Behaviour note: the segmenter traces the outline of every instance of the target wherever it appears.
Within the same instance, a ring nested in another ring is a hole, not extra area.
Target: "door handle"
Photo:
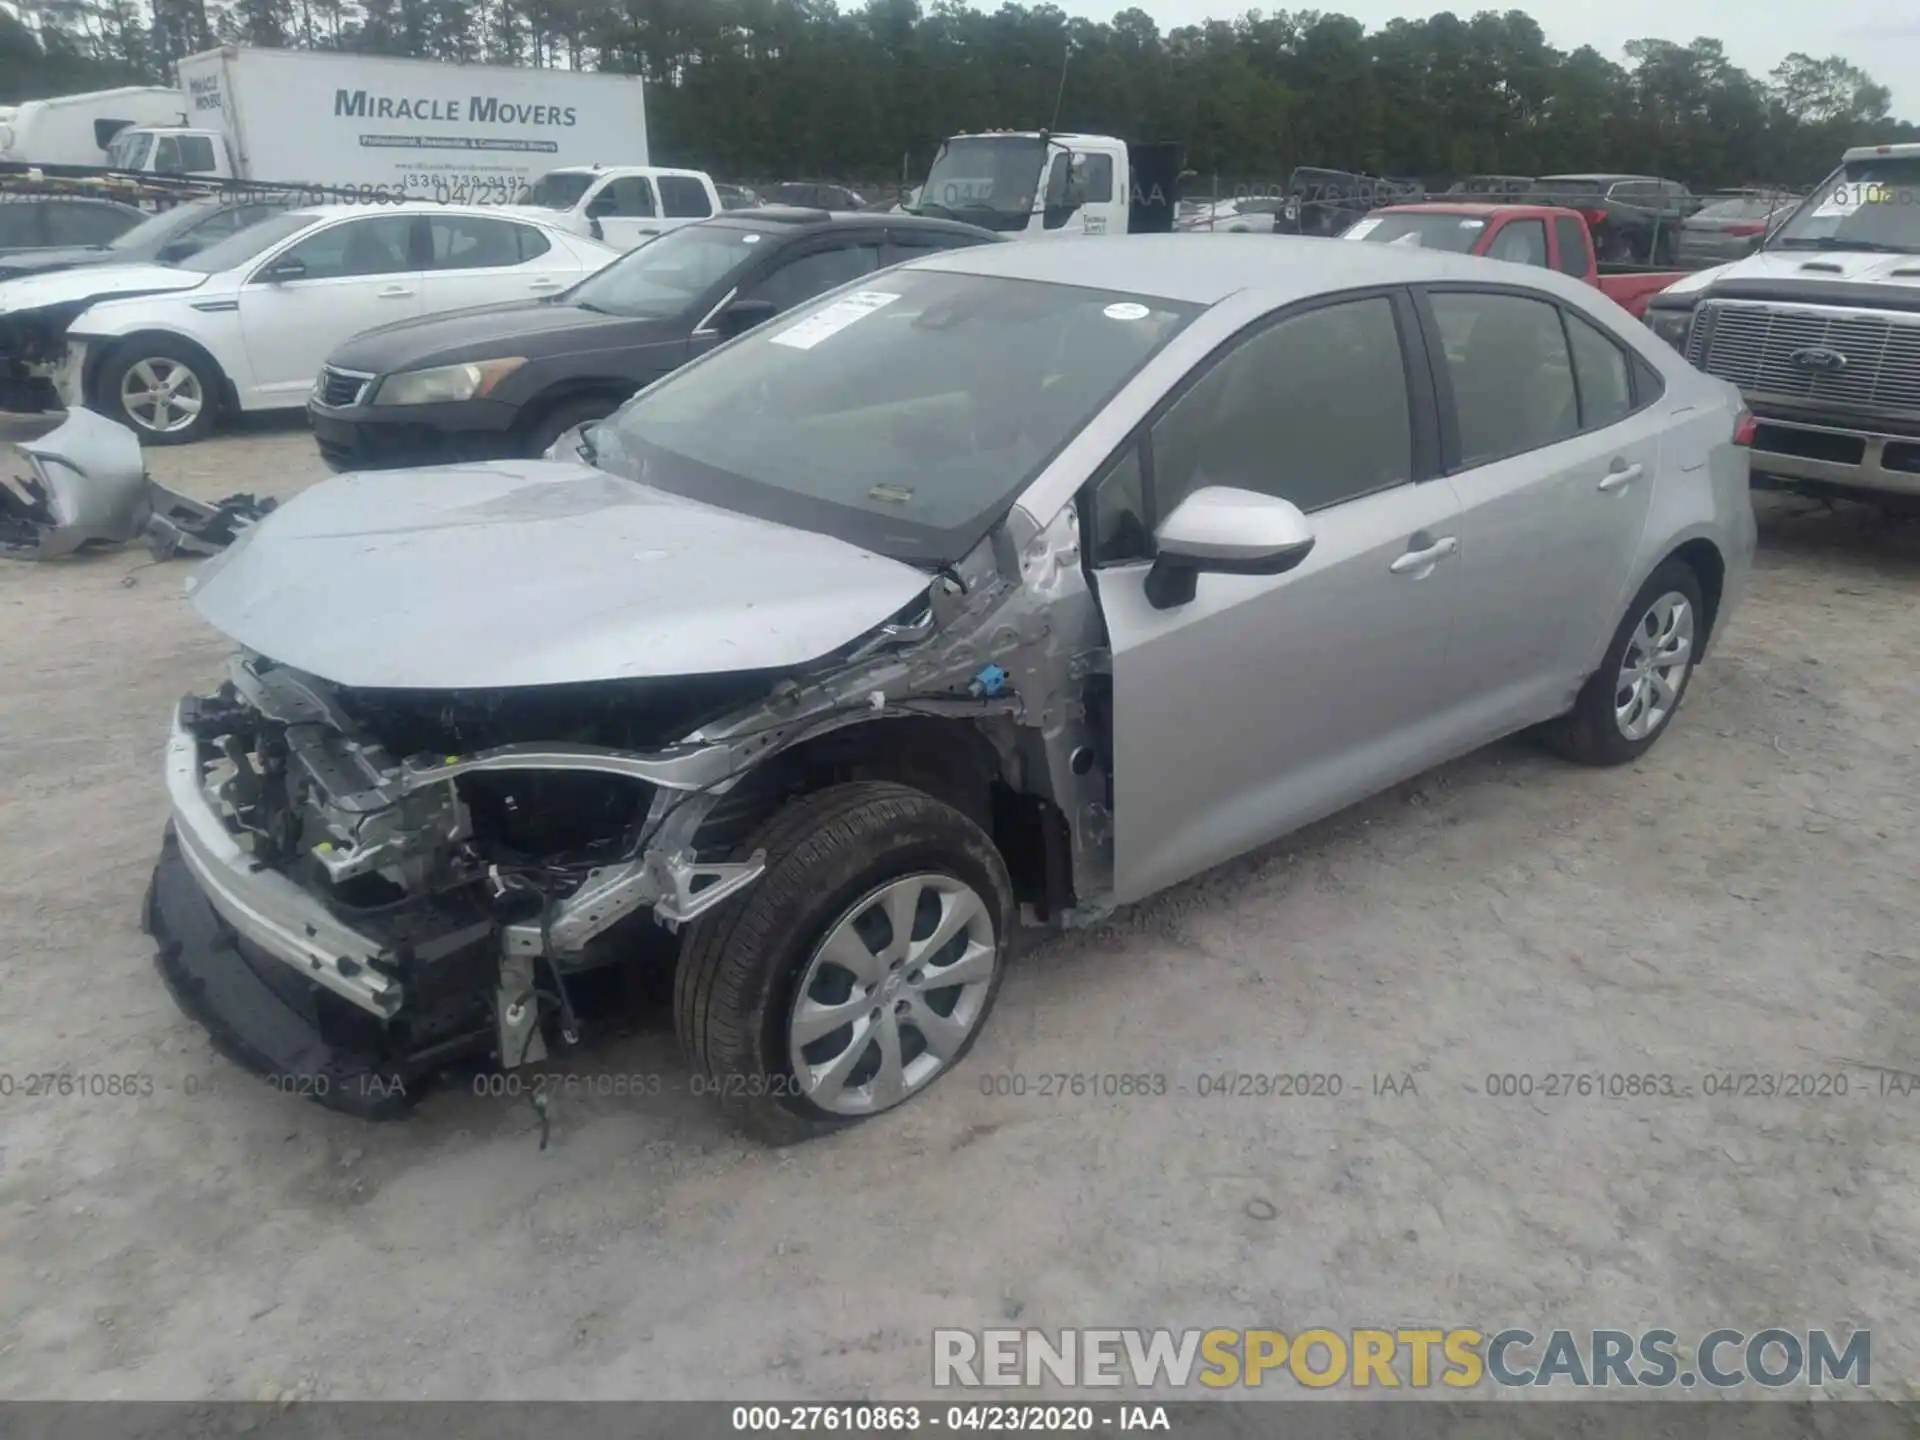
[[[411,287],[397,286],[389,286],[376,293],[379,298],[401,298],[413,295],[414,291]]]
[[[1599,482],[1598,487],[1602,492],[1612,492],[1622,489],[1644,474],[1644,466],[1637,462],[1608,470],[1608,474]]]
[[[1408,551],[1390,563],[1389,570],[1396,575],[1422,575],[1440,560],[1455,554],[1458,549],[1457,536],[1442,537],[1426,548]]]
[[[549,291],[563,288],[563,282],[559,280],[550,278],[542,278],[529,282],[528,289],[538,291]]]

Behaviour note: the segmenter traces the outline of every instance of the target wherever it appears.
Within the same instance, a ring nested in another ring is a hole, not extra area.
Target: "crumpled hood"
[[[351,687],[490,688],[786,668],[819,658],[882,623],[924,591],[929,578],[917,569],[842,542],[681,499],[576,463],[513,461],[334,477],[302,492],[196,571],[186,586],[198,613],[241,646],[327,680]]]
[[[1786,281],[1816,285],[1821,283],[1882,284],[1920,288],[1920,256],[1848,251],[1771,250],[1724,265],[1693,273],[1663,292],[1677,296],[1736,281]]]
[[[0,282],[0,313],[13,313],[79,301],[96,301],[126,296],[192,289],[202,285],[209,276],[171,266],[148,264],[126,265],[91,265],[39,275],[25,276]]]

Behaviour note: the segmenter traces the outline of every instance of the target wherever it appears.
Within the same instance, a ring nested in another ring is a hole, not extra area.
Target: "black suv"
[[[323,456],[335,470],[390,468],[453,459],[539,457],[570,428],[608,415],[640,388],[735,335],[802,302],[878,269],[938,251],[1000,241],[993,232],[959,223],[899,214],[830,214],[824,211],[769,208],[739,210],[674,230],[636,249],[562,294],[404,320],[354,336],[327,358],[307,410]]]

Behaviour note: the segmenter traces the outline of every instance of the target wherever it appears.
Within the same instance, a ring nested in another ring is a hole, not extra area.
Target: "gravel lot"
[[[1671,734],[1636,769],[1578,771],[1514,742],[1497,745],[1022,961],[965,1069],[899,1114],[800,1149],[766,1152],[723,1132],[675,1059],[667,1020],[571,1059],[574,1070],[663,1076],[658,1097],[561,1100],[544,1154],[528,1104],[441,1090],[407,1122],[371,1128],[276,1094],[220,1060],[162,991],[136,913],[164,818],[158,762],[168,706],[214,679],[224,649],[181,598],[189,561],[154,565],[142,550],[43,567],[0,562],[0,1072],[16,1080],[0,1104],[0,1395],[15,1397],[904,1397],[929,1393],[934,1326],[1026,1325],[1623,1327],[1871,1326],[1876,1392],[1910,1397],[1920,1336],[1920,1099],[1882,1093],[1881,1070],[1920,1071],[1915,872],[1920,868],[1920,525],[1766,501],[1756,582]],[[149,456],[157,476],[196,493],[291,492],[323,474],[304,431],[260,430]],[[1489,1097],[1490,1072],[1670,1073],[1690,1097],[1622,1100]],[[1167,1075],[1169,1094],[1148,1099],[994,1098],[983,1077],[1117,1071]],[[1201,1075],[1327,1071],[1345,1080],[1339,1099],[1200,1098]],[[1808,1099],[1703,1096],[1706,1073],[1845,1074],[1849,1094]],[[151,1097],[25,1097],[26,1075],[150,1075]]]

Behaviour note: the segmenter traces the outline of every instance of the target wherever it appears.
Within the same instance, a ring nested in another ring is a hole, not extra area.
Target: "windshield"
[[[964,137],[948,141],[933,163],[918,202],[919,211],[966,219],[970,211],[975,218],[985,213],[1024,218],[1032,213],[1048,146],[1036,136]]]
[[[1486,228],[1487,221],[1482,217],[1443,213],[1391,213],[1369,216],[1358,221],[1341,234],[1343,239],[1402,244],[1455,253],[1470,253]]]
[[[154,139],[150,131],[124,131],[110,142],[107,151],[109,169],[138,170],[144,167]]]
[[[215,274],[244,264],[269,247],[317,223],[320,217],[304,212],[284,212],[259,221],[190,256],[175,262],[179,268],[207,274]]]
[[[587,279],[570,293],[572,302],[608,314],[641,319],[671,319],[684,314],[754,256],[766,237],[763,232],[728,223],[684,226],[660,236]]]
[[[1920,253],[1920,156],[1875,157],[1846,163],[1815,190],[1769,242],[1770,248],[1886,251],[1890,253]]]
[[[164,243],[176,233],[189,227],[214,208],[214,204],[184,204],[158,213],[147,218],[107,243],[111,249],[133,250]]]
[[[860,289],[835,292],[667,377],[594,432],[600,465],[649,485],[774,522],[829,534],[909,563],[942,564],[959,560],[1034,476],[1186,322],[1199,307],[1081,287],[908,268],[873,276]]]
[[[544,175],[521,193],[518,204],[560,211],[571,210],[591,186],[597,176],[588,172],[553,171]]]

